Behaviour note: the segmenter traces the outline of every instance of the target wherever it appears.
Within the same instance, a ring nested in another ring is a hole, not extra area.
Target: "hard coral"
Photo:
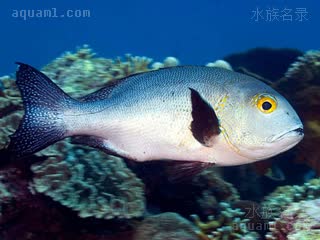
[[[267,196],[265,198],[261,205],[267,219],[272,220],[279,217],[282,211],[293,202],[299,202],[303,200],[312,200],[320,197],[320,178],[315,178],[303,184],[304,185],[282,186],[278,187],[274,192]]]
[[[99,58],[95,57],[94,51],[85,44],[83,47],[78,49],[76,53],[67,52],[47,65],[42,69],[48,76],[67,92],[73,96],[77,97],[88,94],[94,90],[103,86],[109,81],[125,77],[135,73],[149,71],[149,65],[152,61],[152,59],[145,57],[133,56],[129,54],[125,55],[125,59],[118,58],[114,60],[113,59]]]
[[[143,184],[125,165],[121,159],[109,156],[101,157],[101,153],[93,152],[85,154],[80,150],[73,149],[74,157],[72,151],[66,160],[60,161],[55,158],[51,158],[41,163],[35,164],[31,167],[34,174],[33,186],[37,192],[43,193],[48,196],[66,206],[78,212],[79,217],[93,217],[106,219],[117,218],[129,218],[141,216],[144,212],[144,197]]]
[[[168,212],[166,213],[162,213],[157,215],[151,216],[142,221],[142,223],[138,226],[134,235],[133,240],[193,240],[198,240],[197,234],[195,233],[196,229],[193,224],[176,213]]]
[[[180,63],[178,59],[174,57],[166,57],[163,62],[164,63],[158,62],[154,62],[152,65],[152,69],[158,69],[162,68],[178,66]]]
[[[250,232],[246,225],[249,220],[244,217],[245,213],[239,209],[235,209],[231,208],[230,204],[221,201],[220,206],[220,213],[215,216],[209,216],[207,222],[202,222],[197,215],[192,215],[194,222],[198,229],[197,232],[199,239],[204,240],[235,239],[257,239],[259,235],[255,232]]]
[[[0,78],[1,85],[4,86],[0,90],[0,149],[4,148],[8,144],[9,140],[9,136],[13,133],[18,126],[23,113],[21,104],[22,102],[14,80],[7,76]]]
[[[287,209],[282,212],[280,217],[275,220],[275,221],[270,223],[270,228],[271,232],[266,235],[266,239],[271,240],[283,240],[287,239],[291,240],[312,239],[320,239],[320,199],[314,199],[316,200],[302,201],[297,203],[293,203],[287,207]]]
[[[217,60],[214,62],[210,62],[205,65],[208,67],[218,67],[233,71],[233,68],[232,67],[227,61],[223,60]]]

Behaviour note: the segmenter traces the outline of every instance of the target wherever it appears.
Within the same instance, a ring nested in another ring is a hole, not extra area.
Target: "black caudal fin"
[[[10,136],[11,140],[9,145],[8,150],[13,152],[16,156],[20,157],[34,153],[66,137],[66,131],[63,119],[63,111],[70,108],[76,101],[70,97],[65,93],[45,75],[36,69],[26,64],[18,63],[19,67],[16,73],[16,82],[21,93],[25,112],[23,118],[20,123],[19,127],[14,134]]]

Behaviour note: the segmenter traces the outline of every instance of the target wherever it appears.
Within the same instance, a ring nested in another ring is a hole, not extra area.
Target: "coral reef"
[[[65,91],[73,97],[77,97],[85,95],[104,86],[109,81],[125,77],[135,73],[148,71],[151,70],[149,66],[152,61],[152,59],[145,57],[133,56],[127,53],[123,61],[120,57],[115,60],[95,57],[96,54],[93,51],[89,46],[85,45],[83,47],[79,48],[75,53],[67,52],[44,67],[42,70]]]
[[[174,57],[168,57],[164,59],[163,63],[159,62],[154,62],[152,65],[152,69],[157,69],[161,68],[170,67],[178,66],[180,63],[178,59]]]
[[[275,220],[275,221],[270,223],[270,231],[266,236],[266,240],[283,240],[287,239],[294,240],[307,240],[320,239],[320,199],[314,199],[316,200],[303,201],[291,204],[282,212],[280,217]]]
[[[210,168],[182,183],[170,182],[166,171],[161,172],[158,163],[149,169],[140,163],[135,167],[127,168],[123,160],[103,154],[90,148],[71,144],[69,140],[63,140],[32,156],[23,168],[17,165],[0,168],[0,239],[10,240],[17,239],[47,239],[51,237],[57,239],[111,240],[116,239],[139,240],[175,239],[192,240],[231,239],[258,239],[264,232],[257,229],[260,223],[266,229],[264,218],[273,221],[267,239],[319,239],[319,211],[320,200],[309,201],[320,197],[320,179],[313,179],[302,185],[282,186],[264,199],[261,206],[256,202],[239,200],[239,190],[243,198],[250,195],[250,200],[260,201],[263,192],[257,182],[258,176],[252,173],[252,166],[242,166],[231,171],[229,175],[235,180],[233,185],[225,181],[221,176],[227,176],[226,171],[221,175],[218,168]],[[320,51],[310,51],[298,59],[284,75],[285,69],[301,52],[289,50],[270,51],[266,48],[258,51],[250,51],[244,59],[254,57],[245,64],[237,64],[237,59],[232,57],[228,58],[236,71],[243,67],[242,71],[269,83],[289,99],[296,109],[304,122],[306,136],[303,142],[294,153],[298,162],[306,162],[320,173],[320,155],[317,147],[320,143],[320,94]],[[77,98],[96,90],[109,82],[137,73],[160,68],[179,65],[177,58],[169,57],[162,62],[153,63],[151,58],[127,55],[123,58],[111,59],[99,58],[87,45],[73,53],[67,52],[43,68],[43,71],[68,93]],[[10,135],[18,125],[23,113],[20,95],[13,80],[9,77],[1,77],[0,82],[0,150],[6,146]],[[276,67],[260,61],[254,68],[257,58],[265,60],[261,55],[268,53],[267,61],[282,62]],[[134,217],[145,217],[145,187],[149,214],[162,213],[149,216],[140,222]],[[307,216],[313,216],[309,222],[311,226],[299,228],[299,224]],[[229,67],[225,62],[217,61],[208,65]],[[194,213],[192,223],[182,217]],[[271,83],[266,79],[276,79],[282,77],[279,81]],[[166,163],[160,168],[164,169],[169,165]],[[167,211],[178,212],[181,216]],[[252,229],[251,221],[256,224]],[[264,69],[267,64],[270,69]],[[144,185],[139,178],[144,179]]]
[[[13,195],[12,194],[9,190],[6,185],[1,182],[0,183],[0,219],[1,217],[3,208],[5,207],[3,206],[10,204],[11,200],[13,199]]]
[[[238,209],[233,209],[230,204],[224,202],[219,203],[220,211],[219,215],[215,216],[209,216],[207,222],[202,222],[196,214],[191,216],[194,222],[198,229],[197,232],[199,239],[204,240],[237,239],[256,239],[260,236],[255,232],[250,232],[247,227],[247,223],[251,220],[245,218],[245,213]]]
[[[93,151],[86,154],[80,149],[74,149],[68,156],[66,160],[60,161],[55,158],[50,158],[43,162],[32,165],[32,170],[34,174],[33,186],[37,192],[42,193],[61,203],[63,205],[77,211],[80,217],[92,217],[108,219],[115,218],[129,218],[142,216],[144,212],[144,193],[143,184],[125,165],[121,159],[113,157],[101,157],[100,153]]]
[[[220,202],[225,202],[230,203],[239,200],[239,195],[237,190],[229,183],[223,180],[223,178],[217,173],[217,169],[214,167],[207,169],[202,172],[193,178],[191,185],[196,186],[202,190],[200,194],[197,197],[196,201],[198,205],[201,210],[202,214],[209,215],[215,212],[216,208]]]
[[[33,156],[24,160],[24,162],[15,162],[2,167],[0,171],[0,195],[0,204],[1,208],[0,221],[0,239],[7,240],[27,239],[31,240],[52,239],[68,240],[72,239],[95,240],[102,240],[131,239],[132,228],[126,221],[109,221],[90,218],[90,219],[79,218],[76,213],[69,209],[50,199],[42,194],[33,193],[32,188],[29,187],[29,183],[32,179],[32,175],[28,167],[31,161],[39,161],[43,159],[37,156]],[[0,151],[0,157],[2,161],[7,157],[4,153],[4,151]]]
[[[142,163],[137,163],[129,160],[129,166],[144,182],[146,186],[146,196],[149,206],[155,206],[156,211],[152,211],[153,213],[166,212],[177,212],[185,216],[195,213],[202,217],[203,216],[211,215],[216,213],[218,207],[218,203],[222,201],[231,203],[239,199],[238,191],[229,183],[224,180],[223,179],[218,172],[220,169],[215,167],[209,168],[195,176],[184,176],[184,179],[180,179],[180,181],[170,181],[170,176],[167,170],[172,166],[166,161],[153,161]]]
[[[134,235],[133,240],[165,240],[163,239],[170,240],[198,240],[196,232],[196,227],[190,222],[176,213],[167,212],[156,215],[148,217],[142,221],[140,225],[137,228]]]
[[[302,55],[303,53],[298,50],[294,49],[284,49],[262,48],[255,48],[249,50],[245,52],[233,54],[227,56],[222,59],[226,61],[232,66],[235,71],[244,71],[241,69],[245,69],[244,72],[250,72],[254,74],[273,81],[278,79],[282,77],[287,70],[291,63],[293,63],[297,57]]]
[[[206,66],[211,67],[216,67],[225,68],[225,69],[233,71],[233,68],[232,67],[227,61],[223,60],[217,60],[214,62],[210,62],[206,64]]]
[[[19,122],[22,116],[22,102],[14,80],[7,76],[0,78],[0,82],[2,86],[0,90],[0,149],[4,148],[9,142],[9,135],[11,135],[19,125]]]
[[[320,157],[320,152],[318,147],[320,143],[320,64],[320,51],[308,51],[303,56],[299,57],[297,61],[291,65],[284,77],[274,84],[274,87],[284,95],[293,105],[299,114],[305,126],[305,137],[301,144],[298,145],[298,151],[296,161],[298,163],[306,163],[316,171],[319,176],[320,174],[320,165],[319,161]]]
[[[281,213],[286,207],[292,203],[297,202],[304,200],[311,200],[315,199],[320,198],[320,180],[318,177],[307,182],[302,185],[297,185],[289,186],[291,185],[282,186],[278,187],[274,192],[267,196],[265,198],[261,205],[265,214],[265,218],[272,220],[279,217]]]

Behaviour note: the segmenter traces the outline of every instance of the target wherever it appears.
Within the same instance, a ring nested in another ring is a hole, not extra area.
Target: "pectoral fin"
[[[213,138],[218,135],[219,135],[220,131],[219,126],[219,121],[216,115],[214,110],[207,101],[205,101],[197,91],[191,88],[190,87],[191,92],[192,112],[192,116],[193,120],[191,123],[191,130],[193,135],[197,141],[210,148],[213,144]]]

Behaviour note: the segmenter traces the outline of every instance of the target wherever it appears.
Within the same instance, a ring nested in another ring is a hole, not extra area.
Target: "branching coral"
[[[142,222],[138,227],[134,236],[133,240],[193,240],[198,240],[197,234],[195,233],[196,229],[193,224],[179,215],[175,213],[168,212],[148,217],[144,220]]]
[[[221,209],[219,215],[215,216],[209,216],[207,222],[203,222],[196,214],[191,216],[194,222],[198,229],[197,232],[199,239],[204,240],[235,239],[257,239],[258,235],[256,232],[250,232],[246,225],[249,220],[244,217],[245,213],[238,209],[232,209],[229,203],[222,202],[219,204]]]
[[[266,235],[266,239],[271,240],[283,240],[287,239],[294,240],[302,240],[300,239],[309,240],[320,239],[320,199],[314,199],[316,200],[302,201],[297,203],[293,203],[287,207],[287,209],[282,212],[280,217],[275,220],[275,221],[270,223],[270,228],[271,232]]]
[[[78,212],[80,217],[93,217],[106,219],[117,218],[129,218],[141,216],[144,212],[144,197],[143,184],[125,165],[121,159],[113,157],[109,157],[101,158],[100,154],[93,151],[84,155],[80,149],[74,151],[74,156],[70,155],[66,161],[60,161],[54,158],[32,166],[32,170],[35,174],[34,179],[33,186],[38,192],[46,194],[56,201]]]
[[[262,208],[264,212],[267,219],[272,220],[279,217],[282,211],[289,205],[294,202],[299,202],[303,200],[310,200],[315,199],[320,197],[320,178],[316,178],[309,181],[302,185],[285,186],[281,186],[277,188],[274,192],[269,195],[265,197],[265,199],[262,203]]]

